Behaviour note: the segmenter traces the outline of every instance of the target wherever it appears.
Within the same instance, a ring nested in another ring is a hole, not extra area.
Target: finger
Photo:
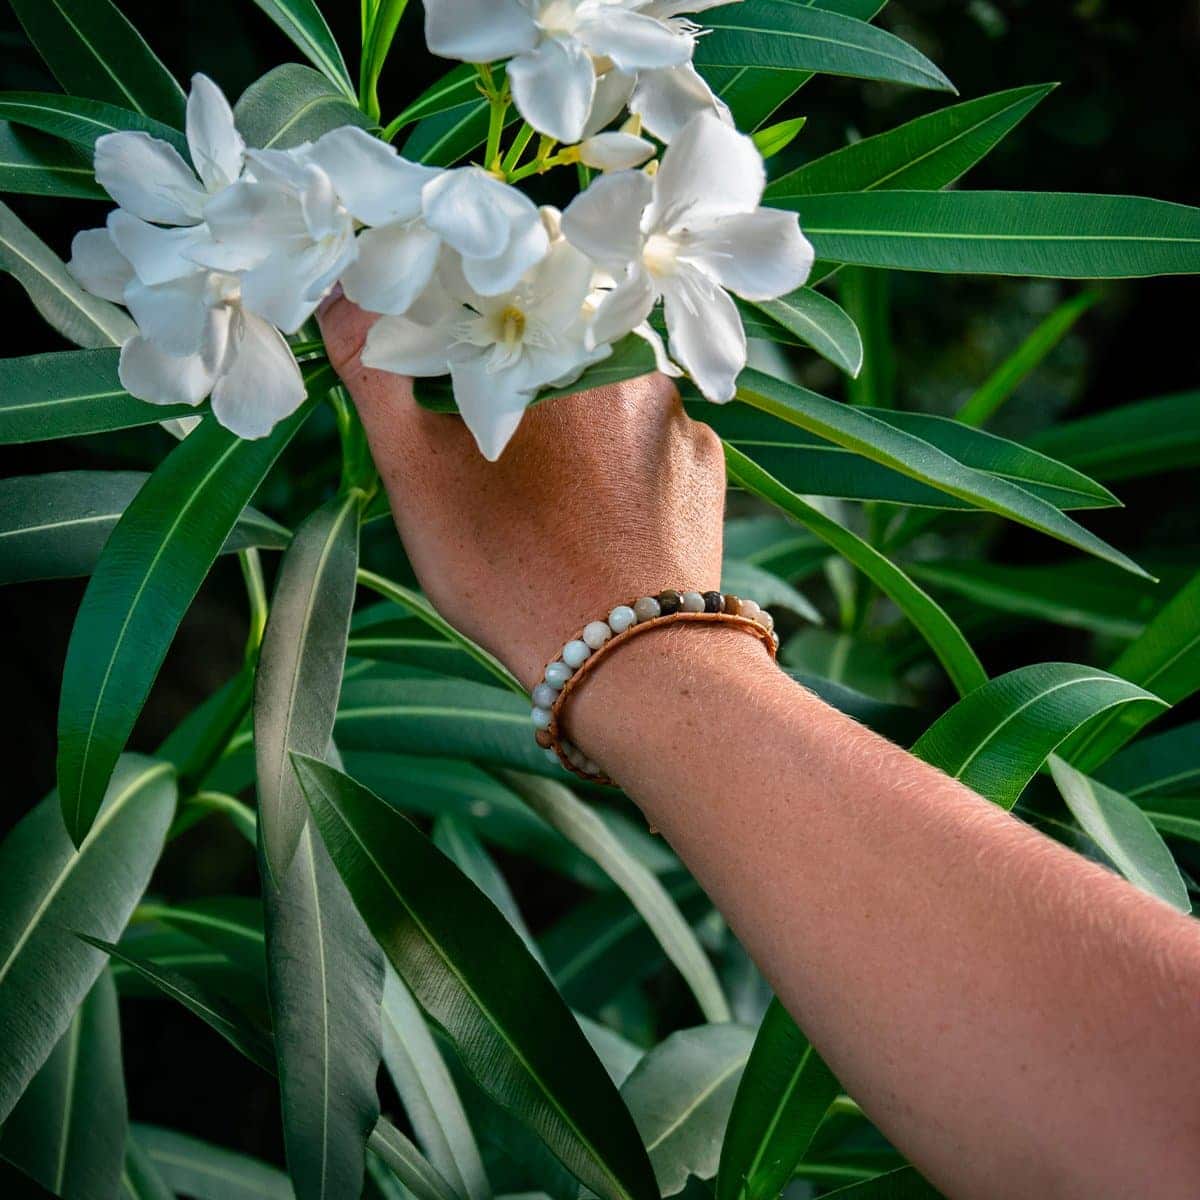
[[[365,311],[346,298],[339,285],[322,303],[317,311],[317,319],[331,363],[349,387],[349,378],[361,364],[360,357],[370,328],[378,318],[376,314]]]

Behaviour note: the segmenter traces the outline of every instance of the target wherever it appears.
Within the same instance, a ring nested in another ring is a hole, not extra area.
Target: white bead
[[[705,602],[702,594],[692,591],[682,593],[681,604],[682,611],[693,613],[700,613],[705,611]]]
[[[591,655],[591,648],[583,640],[575,640],[564,646],[561,657],[564,663],[570,668],[578,668]]]
[[[533,707],[531,711],[531,721],[535,728],[543,730],[549,728],[552,718],[551,712],[547,709],[539,707]]]
[[[556,752],[553,748],[547,748],[544,752],[546,757],[549,762],[555,765],[560,765],[560,761]]]
[[[545,682],[555,689],[561,689],[569,679],[572,673],[571,668],[561,661],[554,661],[545,669]]]
[[[751,600],[742,600],[739,616],[756,622],[762,610],[757,603]]]
[[[608,624],[615,634],[620,634],[636,623],[637,617],[632,607],[625,605],[620,605],[613,609],[608,616]]]
[[[597,650],[608,640],[612,637],[612,631],[607,623],[600,621],[593,621],[584,628],[581,639],[593,650]]]
[[[550,709],[556,702],[559,690],[547,683],[540,683],[533,689],[532,696],[533,703],[537,708]]]

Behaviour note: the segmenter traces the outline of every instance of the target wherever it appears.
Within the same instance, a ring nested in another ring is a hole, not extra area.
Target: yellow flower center
[[[502,342],[505,346],[510,348],[521,342],[524,336],[526,325],[526,317],[524,312],[511,305],[502,312],[499,322]]]

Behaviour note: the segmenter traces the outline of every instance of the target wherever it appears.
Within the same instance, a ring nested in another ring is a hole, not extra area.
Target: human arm
[[[676,626],[617,649],[580,689],[566,716],[572,738],[620,782],[688,864],[839,1078],[888,1136],[950,1197],[1192,1195],[1200,1166],[1200,936],[1192,922],[1065,849],[825,705],[770,664],[757,641],[733,630]],[[356,357],[368,319],[341,300],[322,316],[330,349],[357,403],[412,562],[428,594],[448,619],[501,657],[528,686],[569,633],[626,597],[671,586],[718,586],[724,480],[720,449],[709,430],[686,419],[667,380],[651,377],[539,407],[529,414],[499,464],[484,463],[460,422],[416,407],[406,380],[361,368]]]

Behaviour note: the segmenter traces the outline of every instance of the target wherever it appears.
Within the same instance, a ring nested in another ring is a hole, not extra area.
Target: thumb
[[[361,378],[362,372],[360,358],[369,330],[378,318],[377,314],[365,311],[346,298],[339,284],[319,306],[316,314],[319,327],[325,343],[330,362],[346,385],[353,391],[357,376]]]

